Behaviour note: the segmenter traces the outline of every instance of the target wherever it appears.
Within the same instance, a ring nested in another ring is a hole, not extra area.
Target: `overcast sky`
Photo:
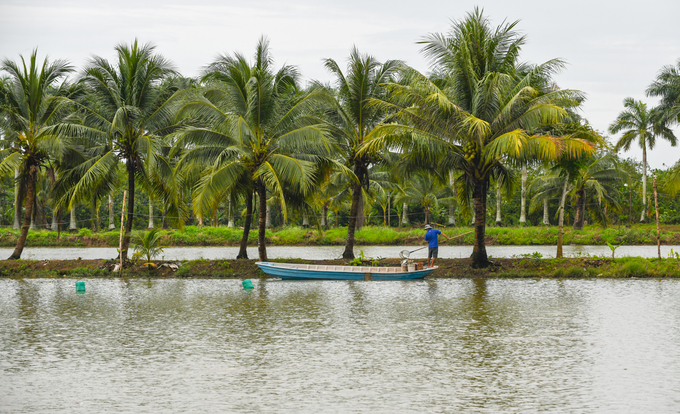
[[[237,51],[251,57],[259,36],[267,36],[278,67],[284,64],[297,65],[306,79],[331,80],[322,63],[323,57],[345,62],[352,46],[381,60],[400,59],[424,73],[429,69],[416,42],[429,33],[449,31],[452,20],[460,20],[474,7],[474,3],[453,1],[307,0],[237,2],[228,0],[165,1],[121,0],[107,2],[76,0],[0,0],[0,56],[16,60],[19,54],[28,55],[37,47],[41,56],[48,55],[51,59],[64,58],[80,69],[92,54],[112,59],[114,46],[120,42],[129,43],[136,39],[156,44],[157,51],[172,61],[184,76],[195,76],[219,54]],[[517,29],[528,37],[521,59],[536,64],[556,57],[564,59],[569,66],[556,78],[560,87],[583,90],[588,98],[582,113],[598,131],[604,132],[622,109],[622,100],[629,96],[654,105],[656,100],[645,97],[644,91],[663,66],[674,64],[680,57],[680,0],[619,1],[613,0],[576,0],[569,2],[491,0],[477,3],[496,26],[504,20],[521,20]],[[661,143],[649,155],[651,167],[658,168],[674,164],[679,159],[680,149]],[[641,151],[636,147],[622,156],[641,159]]]

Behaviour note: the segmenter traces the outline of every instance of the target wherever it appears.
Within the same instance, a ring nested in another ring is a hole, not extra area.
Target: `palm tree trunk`
[[[484,180],[480,180],[475,183],[473,191],[475,239],[471,259],[472,257],[472,266],[476,268],[482,267],[486,267],[492,264],[492,263],[488,258],[485,246],[485,231],[487,207],[486,205],[487,197],[487,182]]]
[[[37,219],[36,216],[38,212],[37,203],[37,197],[34,197],[34,203],[32,211],[33,211],[31,218],[29,230],[33,231],[37,229],[36,223]]]
[[[647,164],[646,149],[644,145],[643,147],[642,172],[642,210],[641,215],[640,222],[646,222],[647,206]]]
[[[574,230],[583,230],[584,223],[585,207],[585,189],[582,189],[577,192],[576,204],[576,208],[573,227]]]
[[[57,210],[53,210],[52,215],[51,231],[57,231],[58,229],[59,212]]]
[[[257,186],[259,201],[259,206],[258,211],[259,215],[258,238],[258,245],[259,261],[267,261],[266,246],[265,242],[266,220],[267,203],[266,192],[266,188],[264,184],[261,179],[257,182]]]
[[[521,224],[526,224],[526,205],[527,183],[527,169],[526,162],[522,164],[521,183],[521,206],[519,222]]]
[[[234,228],[234,218],[232,201],[231,198],[228,202],[228,208],[227,206],[228,212],[228,222],[227,227],[232,228]]]
[[[543,200],[543,224],[548,226],[550,225],[549,216],[549,202],[547,198]]]
[[[70,217],[69,232],[76,232],[77,230],[76,215],[75,206],[73,206],[70,211]]]
[[[243,233],[242,238],[240,244],[240,249],[236,259],[248,259],[247,248],[249,233],[251,226],[252,219],[253,213],[253,195],[252,191],[248,191],[246,195],[246,214]]]
[[[566,173],[565,181],[559,207],[558,232],[558,238],[557,247],[556,258],[563,258],[563,240],[564,210],[568,188],[569,176],[569,172]]]
[[[456,224],[455,215],[455,205],[456,201],[454,201],[449,207],[449,212],[448,223],[451,227],[452,226]],[[454,195],[454,199],[457,198],[457,190],[455,184],[455,176],[453,171],[452,170],[449,174],[449,184],[452,190]]]
[[[501,224],[502,220],[501,209],[502,205],[501,194],[501,190],[500,183],[497,183],[496,188],[496,220],[495,220],[497,225]]]
[[[153,205],[152,201],[150,198],[148,202],[149,214],[148,216],[149,220],[148,227],[149,229],[153,229],[154,228]]]
[[[357,211],[357,213],[356,230],[360,230],[364,225],[365,223],[364,204],[363,191],[360,190],[359,195],[359,203]]]
[[[361,192],[362,190],[360,182],[353,185],[353,193],[348,228],[348,232],[345,245],[345,249],[342,256],[345,259],[354,259],[355,257],[353,252],[355,232],[357,224],[357,218],[361,201]]]
[[[307,211],[303,211],[302,216],[302,227],[304,228],[308,228],[309,226],[309,220],[308,216]]]
[[[407,225],[409,224],[408,211],[408,205],[407,203],[403,203],[402,212],[402,217],[401,224],[403,225]]]
[[[124,235],[120,253],[122,261],[126,261],[128,256],[128,251],[131,235],[133,225],[134,213],[135,182],[135,174],[136,168],[134,160],[128,158],[126,164],[128,176],[128,184],[127,217],[125,224]]]
[[[36,191],[36,185],[38,168],[35,164],[28,167],[28,172],[26,194],[26,206],[23,223],[21,228],[21,232],[14,251],[8,260],[16,260],[20,259],[23,249],[24,249],[29,229],[32,215]]]
[[[387,226],[390,227],[391,227],[391,193],[388,193],[387,202]]]
[[[324,204],[322,208],[321,227],[324,229],[327,229],[328,227],[327,214],[328,216],[328,203],[324,203]]]
[[[19,170],[15,168],[15,192],[14,213],[14,217],[13,230],[19,230],[21,226],[20,220],[21,212],[22,208],[23,196],[21,189],[21,182],[19,179]]]
[[[109,223],[108,228],[109,230],[113,230],[116,228],[114,214],[113,198],[112,198],[111,194],[109,194],[108,199],[109,219]]]
[[[97,203],[97,199],[93,197],[92,204],[92,222],[93,220],[92,226],[94,231],[97,232],[99,231],[99,209]]]
[[[57,231],[57,225],[58,221],[57,220],[58,212],[54,209],[53,208],[52,215],[52,220],[51,224],[49,228],[53,231]],[[51,166],[48,170],[48,176],[50,180],[50,184],[53,188],[57,178],[57,174]]]
[[[267,207],[266,205],[266,223],[265,227],[267,228],[271,228],[272,226],[271,214],[271,210],[268,205]]]

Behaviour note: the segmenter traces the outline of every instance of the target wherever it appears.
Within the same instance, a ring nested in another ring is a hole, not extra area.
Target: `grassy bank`
[[[565,229],[564,241],[565,245],[604,245],[608,242],[614,244],[639,245],[656,245],[656,225],[636,225],[630,228],[622,227],[612,227],[605,229],[591,225],[580,231],[574,231],[570,228]],[[242,230],[223,227],[202,227],[188,226],[181,230],[161,230],[161,246],[237,246],[242,236]],[[60,233],[43,230],[28,232],[27,247],[118,247],[119,235],[118,231],[94,232],[88,229],[82,229],[77,233]],[[347,228],[334,228],[324,231],[294,227],[266,230],[267,245],[344,245],[347,234]],[[487,227],[486,245],[555,245],[557,240],[557,226],[543,226],[539,227]],[[420,228],[393,228],[370,226],[356,232],[356,245],[410,245],[421,244],[424,231]],[[680,225],[666,225],[661,227],[661,243],[667,245],[680,245]],[[3,230],[0,234],[0,247],[14,247],[19,235],[19,231]],[[450,237],[461,235],[472,231],[472,227],[453,227],[440,229]],[[475,237],[470,233],[449,241],[450,245],[471,245]],[[252,230],[249,235],[250,245],[256,245],[258,230]]]
[[[620,278],[680,278],[680,259],[646,259],[631,257],[617,259],[591,258],[548,259],[498,259],[495,266],[484,269],[470,269],[470,259],[437,259],[438,268],[427,278]],[[255,266],[255,260],[197,260],[182,262],[177,271],[163,266],[151,271],[140,263],[125,269],[122,278],[232,278],[239,279],[268,277]],[[22,260],[20,261],[0,261],[0,277],[9,278],[60,278],[121,277],[120,273],[111,272],[116,262],[107,260],[34,261]],[[285,262],[344,265],[348,265],[348,261],[338,260],[315,261],[314,260],[280,260]],[[399,263],[397,259],[383,259],[377,265],[382,266],[395,266]]]

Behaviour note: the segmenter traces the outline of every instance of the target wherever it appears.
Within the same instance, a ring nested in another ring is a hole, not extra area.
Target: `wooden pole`
[[[661,259],[660,242],[660,238],[659,217],[658,206],[657,193],[656,174],[654,174],[653,177],[653,187],[655,207],[656,224],[657,234],[657,236],[658,258]]]
[[[122,204],[121,223],[120,229],[119,246],[120,268],[119,269],[120,274],[122,275],[123,271],[123,262],[122,247],[124,227],[124,220],[126,200],[127,191],[124,191],[123,202]]]
[[[563,239],[564,209],[565,205],[568,186],[569,178],[569,171],[566,174],[564,185],[559,207],[558,233],[557,250],[556,254],[556,258],[563,258]]]

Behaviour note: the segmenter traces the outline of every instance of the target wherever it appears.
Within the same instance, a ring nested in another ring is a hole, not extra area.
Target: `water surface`
[[[116,258],[118,254],[116,248],[40,248],[30,247],[23,250],[22,258],[33,260],[74,260],[78,258],[88,260]],[[341,258],[344,246],[267,246],[267,254],[269,259],[301,258],[305,259],[326,260]],[[214,260],[235,259],[239,251],[238,247],[230,246],[226,247],[166,247],[161,255],[164,260],[184,260],[209,259]],[[546,258],[556,256],[556,246],[487,246],[487,251],[490,256],[498,258],[510,258],[537,252]],[[357,246],[354,253],[358,256],[362,250],[365,256],[370,257],[397,258],[401,250],[413,251],[424,246]],[[611,257],[611,249],[607,246],[564,246],[565,257],[596,256]],[[658,256],[657,246],[621,246],[615,250],[616,257],[635,256],[652,258]],[[439,248],[439,258],[465,258],[471,256],[472,246],[443,246]],[[680,246],[661,246],[661,254],[663,258],[668,257],[670,251],[680,252]],[[422,249],[413,253],[411,257],[418,259],[427,258],[427,249]],[[9,248],[0,248],[0,258],[9,257],[14,250]],[[257,247],[250,247],[247,251],[250,258],[258,258]]]
[[[238,280],[140,280],[86,279],[87,293],[76,294],[73,279],[1,279],[0,288],[0,413],[194,412],[285,413],[349,412],[354,413],[495,412],[678,412],[680,400],[680,280],[450,280],[440,279],[409,282],[357,282],[335,281],[291,282],[269,280],[255,281],[255,290],[244,292]]]

